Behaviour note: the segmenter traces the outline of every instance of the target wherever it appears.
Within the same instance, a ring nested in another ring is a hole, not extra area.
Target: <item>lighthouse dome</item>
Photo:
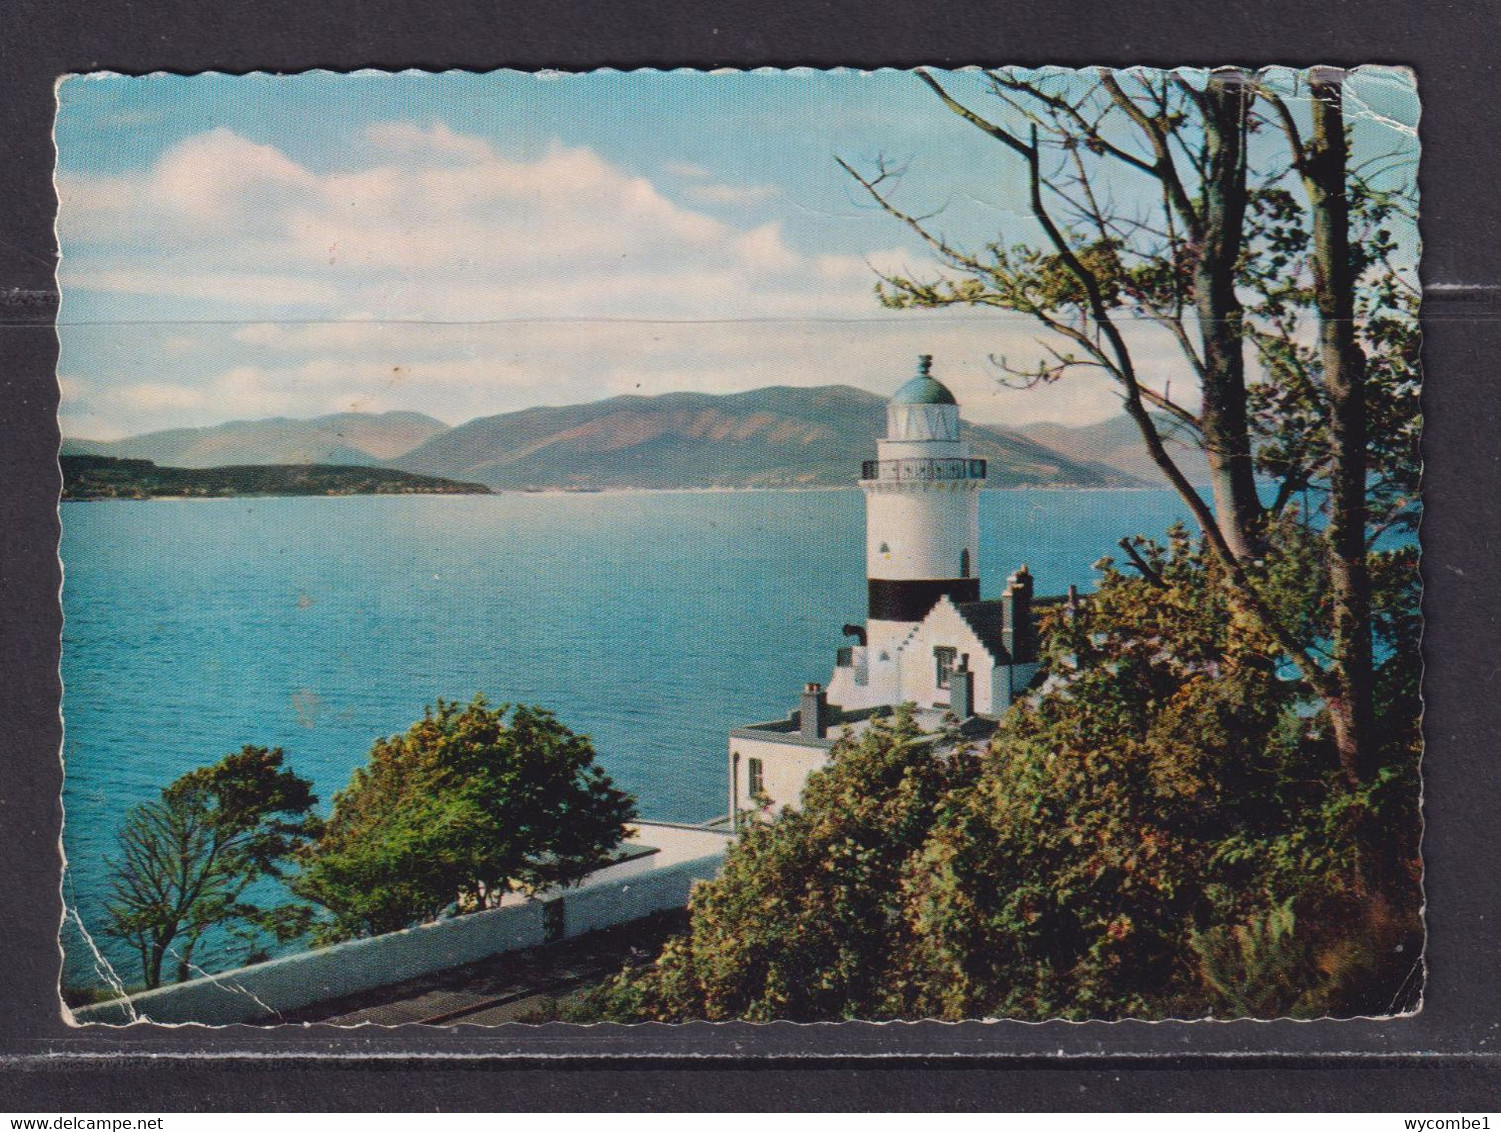
[[[949,389],[931,375],[931,355],[922,355],[919,360],[919,372],[898,389],[888,402],[888,440],[930,440],[953,441],[958,440],[959,424],[957,401]]]
[[[889,401],[892,405],[957,405],[956,399],[947,387],[930,375],[931,355],[922,355],[919,360],[919,373],[899,388]]]

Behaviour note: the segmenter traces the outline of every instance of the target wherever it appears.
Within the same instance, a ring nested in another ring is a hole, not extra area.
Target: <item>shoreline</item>
[[[771,487],[618,487],[582,489],[548,488],[543,489],[493,488],[488,492],[288,493],[264,493],[212,496],[179,496],[117,497],[59,498],[59,504],[134,503],[231,503],[251,499],[313,499],[428,498],[461,499],[514,497],[574,497],[631,495],[809,493],[847,492],[858,491],[858,484],[843,486],[828,485]],[[1114,486],[1058,484],[1054,485],[1022,484],[1005,487],[986,487],[983,492],[1025,493],[1030,492],[1142,493],[1175,490],[1169,485]],[[1194,485],[1201,490],[1208,490],[1206,485]]]

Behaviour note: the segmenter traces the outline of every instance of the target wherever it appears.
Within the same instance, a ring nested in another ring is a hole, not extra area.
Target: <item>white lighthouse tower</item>
[[[849,706],[891,703],[898,696],[897,655],[905,640],[944,596],[956,603],[974,602],[980,597],[978,497],[986,476],[986,461],[970,458],[968,446],[960,437],[959,408],[951,391],[931,375],[931,356],[921,356],[917,375],[900,387],[888,403],[886,437],[878,441],[878,459],[863,463],[860,485],[867,499],[867,539],[868,619],[861,657],[852,657],[851,674],[861,676],[859,685],[839,689]]]

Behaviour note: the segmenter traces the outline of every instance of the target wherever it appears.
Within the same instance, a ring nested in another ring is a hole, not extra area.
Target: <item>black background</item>
[[[1494,76],[1501,21],[1494,3],[1269,2],[919,4],[790,2],[520,3],[276,0],[228,5],[186,0],[146,4],[27,0],[0,9],[0,672],[0,896],[0,1109],[23,1111],[354,1109],[1355,1109],[1413,1111],[1498,1109],[1494,1046],[1501,1040],[1498,964],[1495,741],[1501,669],[1497,638],[1498,403],[1489,386],[1497,355],[1498,102]],[[1425,306],[1426,843],[1430,979],[1420,1015],[1383,1023],[825,1025],[366,1030],[210,1028],[69,1029],[57,1008],[59,787],[56,352],[51,123],[54,79],[65,72],[406,68],[764,66],[1366,64],[1413,65],[1424,101],[1422,187]]]

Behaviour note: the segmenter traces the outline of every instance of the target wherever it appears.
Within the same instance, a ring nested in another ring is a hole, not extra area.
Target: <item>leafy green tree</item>
[[[262,880],[283,878],[283,864],[320,829],[310,782],[283,766],[283,750],[248,746],[212,765],[192,771],[162,789],[160,799],[133,807],[118,835],[118,856],[110,862],[109,934],[129,941],[138,951],[146,987],[160,986],[164,963],[174,961],[177,982],[193,975],[193,953],[206,933],[216,928],[250,936],[265,930],[283,942],[305,932],[308,924],[307,908],[292,903],[267,908],[248,898],[252,889]]]
[[[596,994],[589,1005],[603,1017],[680,1021],[695,1019],[807,1020],[883,1017],[903,978],[893,965],[903,937],[901,882],[902,862],[920,849],[937,813],[960,786],[973,780],[979,755],[960,743],[938,749],[918,731],[908,706],[887,720],[877,719],[858,740],[839,739],[829,766],[811,776],[800,808],[790,809],[773,822],[748,822],[717,879],[698,888],[691,902],[691,933],[669,942],[652,967],[623,976]]]
[[[356,769],[348,787],[335,796],[333,812],[320,839],[306,849],[294,890],[333,913],[320,932],[325,939],[353,938],[401,929],[434,918],[453,904],[474,907],[514,886],[527,890],[574,882],[596,868],[624,838],[624,824],[635,816],[634,802],[598,767],[589,739],[571,732],[548,711],[535,707],[502,705],[492,710],[482,695],[466,706],[441,700],[405,733],[375,742],[366,766]]]
[[[1224,564],[1179,528],[1166,548],[1145,545],[1146,570],[1127,574],[1107,562],[1099,591],[1072,620],[1059,619],[1049,634],[1049,682],[1039,697],[1008,715],[976,788],[935,827],[922,855],[909,861],[905,882],[917,931],[906,963],[921,991],[906,1007],[914,1015],[1078,1018],[1386,1013],[1399,1004],[1419,949],[1417,734],[1405,704],[1390,703],[1382,758],[1367,780],[1353,785],[1344,774],[1328,717],[1306,710],[1295,683],[1278,672],[1259,622],[1238,611],[1214,576]],[[1282,617],[1292,620],[1327,590],[1320,537],[1289,521],[1268,531],[1278,569],[1259,572],[1256,581]],[[1383,629],[1387,668],[1405,669],[1411,643]]]

